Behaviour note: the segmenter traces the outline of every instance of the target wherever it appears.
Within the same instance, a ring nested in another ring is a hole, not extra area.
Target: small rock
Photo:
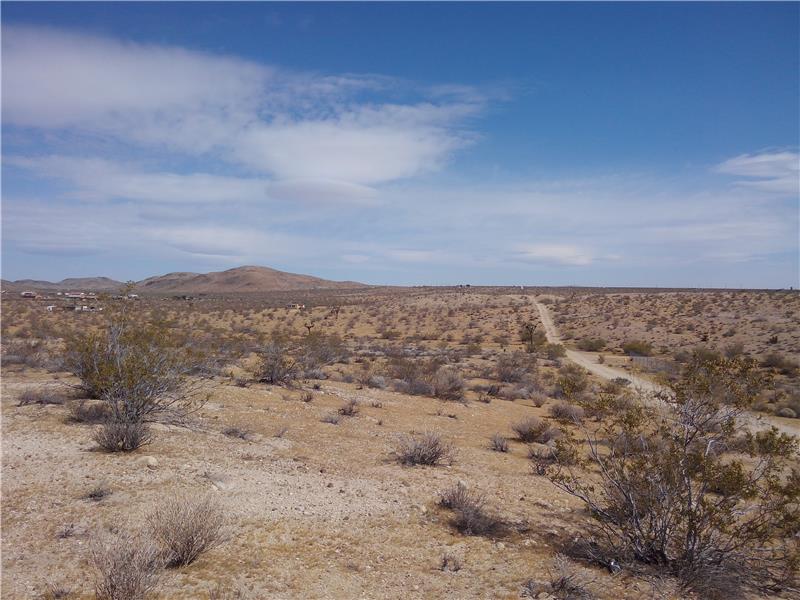
[[[137,464],[142,467],[145,467],[152,470],[157,468],[159,463],[157,459],[151,456],[144,456],[137,460]]]

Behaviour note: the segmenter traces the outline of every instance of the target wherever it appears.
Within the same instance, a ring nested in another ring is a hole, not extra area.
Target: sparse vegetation
[[[225,523],[224,512],[220,505],[209,496],[198,499],[191,499],[187,497],[165,499],[147,518],[149,530],[160,549],[164,564],[169,567],[175,567],[188,565],[195,561],[202,553],[212,549],[222,543]]]
[[[415,436],[404,436],[397,445],[395,451],[399,463],[406,465],[422,465],[435,466],[445,462],[453,461],[454,451],[452,446],[443,440],[437,432],[425,432]]]

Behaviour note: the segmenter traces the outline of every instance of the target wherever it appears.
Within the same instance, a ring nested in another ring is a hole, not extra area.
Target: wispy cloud
[[[797,195],[800,191],[800,153],[784,151],[782,152],[768,152],[753,154],[745,154],[734,157],[723,162],[716,167],[716,172],[748,178],[735,182],[740,185],[769,192],[790,195]]]
[[[583,266],[590,265],[594,259],[593,254],[585,249],[575,245],[554,243],[546,244],[522,244],[517,246],[517,257],[525,261],[535,263],[576,266]]]

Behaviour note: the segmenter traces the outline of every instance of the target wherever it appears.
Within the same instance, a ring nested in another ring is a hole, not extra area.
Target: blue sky
[[[130,280],[177,270],[208,271],[254,263],[331,278],[395,284],[541,284],[757,287],[798,287],[798,192],[800,9],[799,3],[416,3],[178,3],[2,3],[2,222],[4,279],[103,275]]]

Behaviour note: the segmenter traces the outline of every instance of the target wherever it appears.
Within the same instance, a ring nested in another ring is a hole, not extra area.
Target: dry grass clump
[[[504,525],[502,519],[488,510],[485,496],[481,494],[470,492],[464,483],[459,483],[442,493],[439,500],[439,505],[454,512],[451,524],[461,533],[467,535],[491,535],[500,533]]]
[[[494,451],[505,453],[509,451],[508,441],[505,437],[498,433],[495,433],[490,439],[490,449]]]
[[[547,423],[536,417],[531,417],[512,425],[512,429],[516,434],[519,440],[526,443],[537,443],[544,444],[559,437],[560,431],[552,427]]]
[[[203,553],[219,545],[223,540],[223,532],[225,521],[223,510],[211,497],[207,496],[198,500],[186,498],[175,498],[166,500],[149,515],[147,519],[150,532],[160,548],[166,566],[173,567],[189,565]]]
[[[98,600],[143,600],[156,588],[164,566],[164,559],[157,545],[150,540],[138,535],[127,532],[122,532],[115,534],[111,534],[95,543],[91,553],[95,574],[95,595]]]
[[[445,462],[450,462],[454,457],[454,449],[450,444],[444,441],[438,433],[432,432],[425,432],[415,436],[405,436],[399,442],[395,450],[398,462],[404,465],[422,465],[435,466]]]
[[[108,452],[129,452],[152,442],[152,435],[148,425],[141,421],[132,421],[109,419],[95,432],[93,438],[102,449]]]
[[[535,371],[536,367],[535,358],[530,354],[519,352],[503,353],[498,359],[495,368],[495,373],[496,377],[499,381],[511,383],[518,383],[523,382],[531,378]]]
[[[94,501],[98,502],[112,494],[112,491],[106,482],[101,482],[91,489],[84,497],[85,499]]]
[[[563,422],[580,423],[583,419],[585,414],[583,408],[566,402],[559,402],[559,403],[552,405],[549,410],[550,414],[556,419]]]
[[[234,426],[225,427],[222,431],[223,435],[228,437],[240,439],[245,440],[249,440],[251,437],[251,432],[243,427],[238,426]]]

